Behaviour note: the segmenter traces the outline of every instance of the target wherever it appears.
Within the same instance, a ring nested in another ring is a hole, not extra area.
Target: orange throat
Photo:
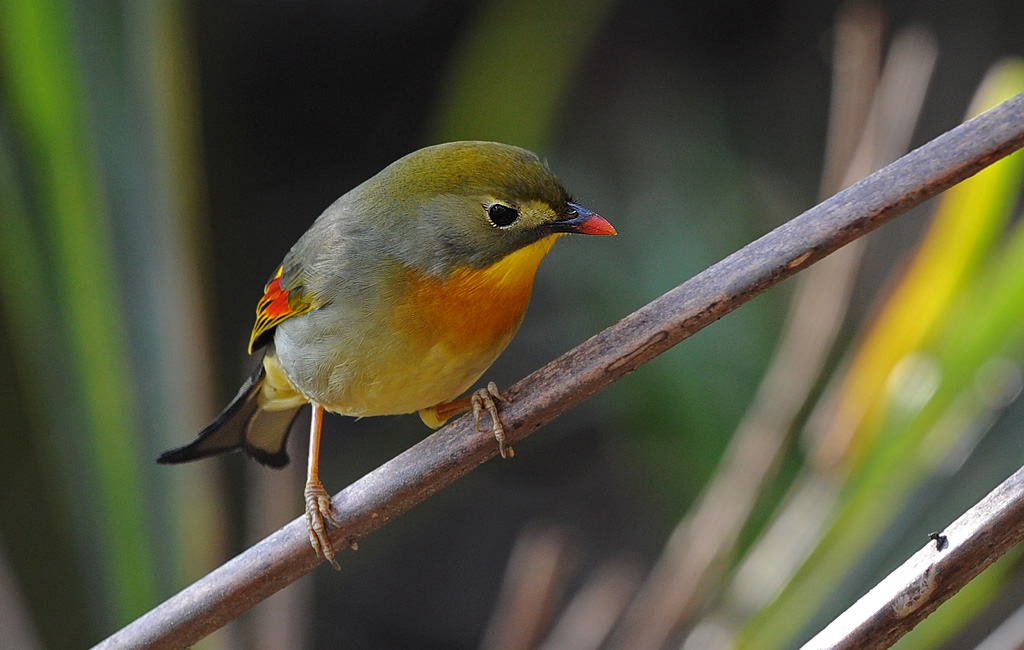
[[[439,343],[464,355],[498,354],[511,339],[520,324],[528,305],[537,268],[554,243],[558,235],[552,235],[513,253],[484,269],[458,269],[444,280],[418,274],[410,280],[408,302],[397,316],[409,327],[403,331],[425,337],[424,343],[433,344]]]

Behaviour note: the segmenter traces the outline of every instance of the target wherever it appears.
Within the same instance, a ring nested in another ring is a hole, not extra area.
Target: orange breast
[[[406,302],[396,314],[404,334],[426,347],[441,345],[458,357],[494,356],[505,347],[518,327],[528,304],[537,267],[553,244],[557,236],[551,236],[509,255],[487,269],[459,269],[444,281],[423,274],[410,278]]]

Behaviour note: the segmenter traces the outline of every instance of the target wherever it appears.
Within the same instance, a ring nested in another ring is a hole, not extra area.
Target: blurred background
[[[1024,87],[1024,4],[1016,0],[865,2],[790,0],[619,3],[603,0],[153,2],[6,0],[0,3],[0,576],[0,648],[78,648],[94,644],[302,512],[303,462],[276,473],[236,455],[183,466],[156,466],[158,452],[188,441],[233,396],[253,361],[244,353],[262,287],[292,243],[335,198],[400,156],[427,144],[456,139],[493,139],[521,145],[542,154],[582,204],[609,218],[619,237],[562,241],[541,269],[524,327],[486,377],[504,387],[842,187]],[[796,648],[1022,463],[1024,450],[1020,363],[1024,355],[1024,235],[1016,221],[1023,160],[1016,156],[748,304],[516,446],[515,460],[490,462],[339,556],[341,572],[320,568],[198,645],[202,648]],[[1024,600],[1019,553],[1013,551],[901,642],[903,647],[973,647],[1004,621],[1015,646],[1024,636],[1012,615]],[[334,493],[429,434],[416,415],[362,420],[328,416],[321,460],[324,483]],[[290,440],[292,459],[305,459],[305,435]]]

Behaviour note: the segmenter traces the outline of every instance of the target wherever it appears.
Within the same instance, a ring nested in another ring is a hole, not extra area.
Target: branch
[[[673,633],[687,624],[707,594],[707,589],[726,570],[744,526],[787,448],[799,412],[805,407],[830,353],[845,316],[864,245],[862,238],[802,275],[794,292],[787,321],[776,348],[749,407],[730,440],[717,469],[688,514],[677,524],[645,583],[616,629],[608,648],[616,650],[648,650],[664,647]],[[881,49],[882,17],[877,8],[852,3],[837,23],[836,60],[832,69],[847,76],[833,80],[833,90],[848,103],[870,105],[863,119],[852,125],[841,123],[839,116],[830,121],[830,141],[851,140],[859,145],[844,158],[847,169],[843,174],[825,173],[844,188],[907,152],[935,61],[936,47],[917,30],[905,30],[895,37],[879,81],[875,65],[856,65],[857,59],[875,59],[874,52]],[[832,114],[857,113],[856,106],[835,106]],[[850,87],[868,91],[864,94],[849,94]],[[830,159],[825,168],[837,168],[840,164]],[[847,130],[859,135],[842,137]]]
[[[1024,146],[1024,97],[1023,93],[939,137],[797,217],[667,293],[520,381],[507,392],[502,414],[510,444],[517,443],[554,418],[771,287],[863,235]],[[190,645],[320,564],[310,547],[304,519],[300,517],[100,643],[98,648],[174,648]],[[341,526],[329,532],[335,547],[350,545],[497,454],[492,437],[475,433],[472,418],[462,417],[335,495],[331,503]]]
[[[933,534],[932,540],[803,646],[803,650],[826,648],[833,650],[882,650],[892,645],[1012,547],[1024,539],[1024,469],[1022,467],[942,532]]]

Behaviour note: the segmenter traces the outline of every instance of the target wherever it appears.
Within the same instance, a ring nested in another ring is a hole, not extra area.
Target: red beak
[[[569,210],[567,219],[551,223],[550,227],[557,232],[561,232],[594,235],[617,235],[616,230],[608,221],[596,213],[574,203],[567,203]]]

